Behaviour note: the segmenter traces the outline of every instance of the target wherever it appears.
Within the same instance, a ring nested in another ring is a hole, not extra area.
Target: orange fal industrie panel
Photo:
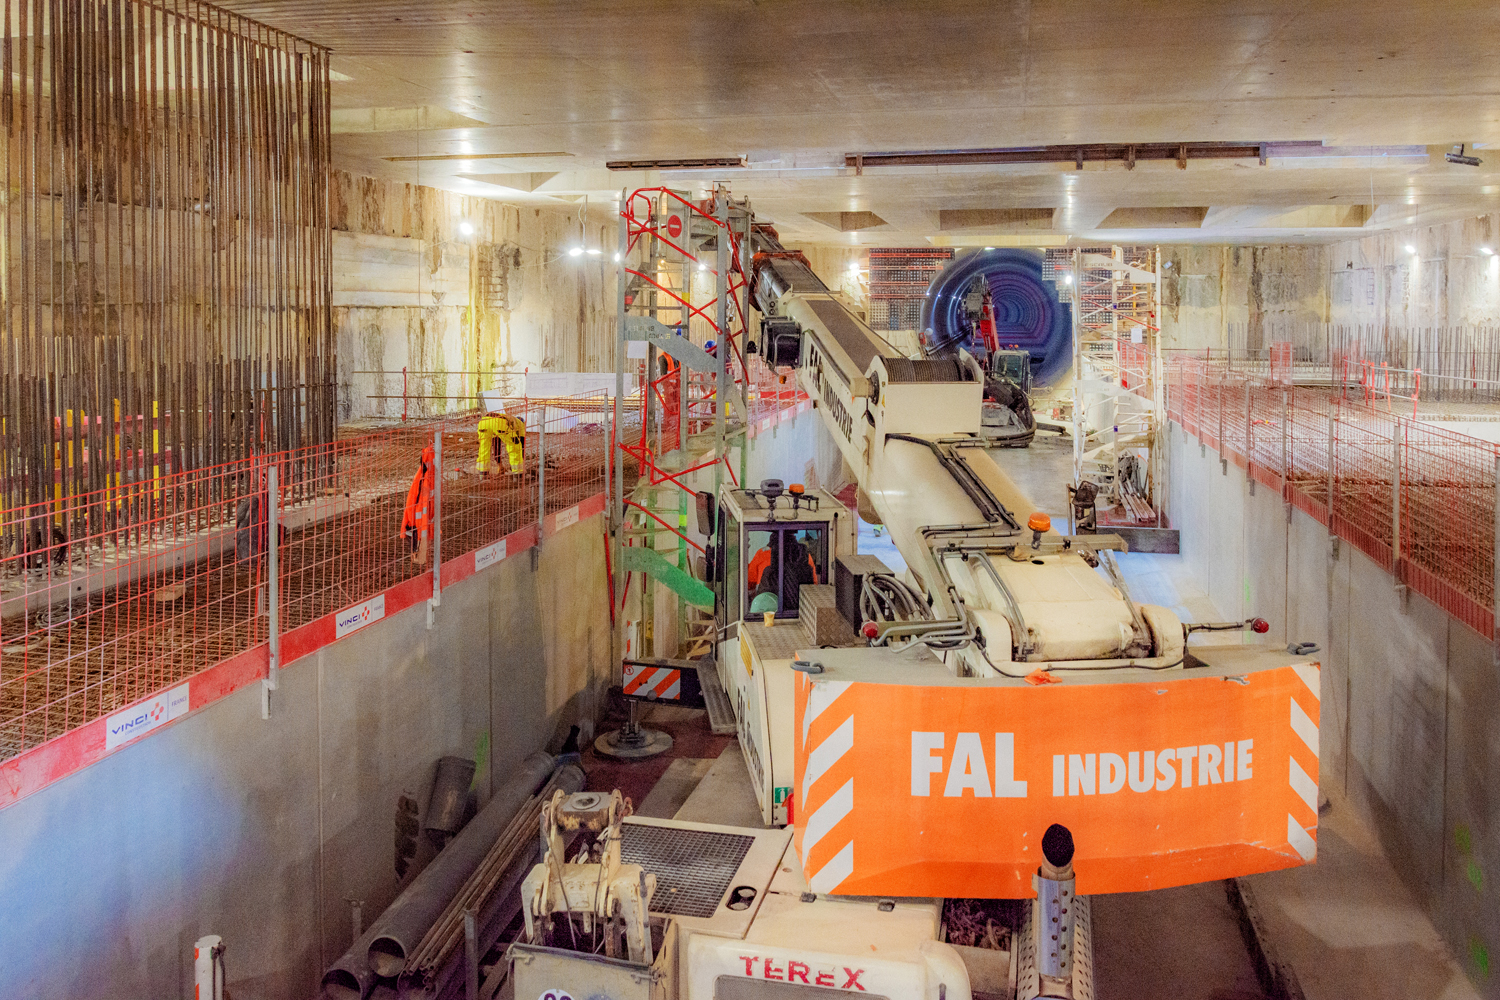
[[[1296,866],[1315,859],[1317,818],[1319,665],[1300,662],[1232,677],[1206,675],[1130,683],[1021,686],[850,682],[797,673],[794,825],[803,871],[815,891],[843,895],[1024,898],[1034,895],[1030,880],[1039,863],[1041,835],[1052,822],[1068,826],[1075,840],[1078,891],[1085,894],[1149,890]]]

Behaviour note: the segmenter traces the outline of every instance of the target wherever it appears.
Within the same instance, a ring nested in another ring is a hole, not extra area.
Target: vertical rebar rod
[[[1336,461],[1336,442],[1337,414],[1331,401],[1328,420],[1327,478],[1326,517],[1327,530],[1330,538],[1337,538],[1334,521],[1335,515]]]
[[[1397,417],[1392,426],[1392,503],[1391,510],[1392,522],[1391,571],[1397,585],[1402,584],[1401,561],[1401,542],[1402,472],[1402,421]]]
[[[1500,451],[1494,457],[1494,488],[1493,495],[1494,517],[1494,534],[1492,548],[1492,598],[1491,602],[1493,626],[1492,631],[1493,661],[1496,667],[1500,667]]]
[[[269,638],[268,645],[268,671],[265,687],[268,693],[264,703],[269,708],[269,693],[278,690],[280,663],[279,510],[280,505],[279,472],[276,462],[272,462],[266,469],[267,483],[266,492],[267,554]]]
[[[1292,496],[1290,484],[1291,476],[1291,461],[1290,442],[1292,413],[1289,389],[1283,387],[1282,394],[1283,411],[1282,422],[1281,474],[1281,491],[1283,504],[1291,504]]]

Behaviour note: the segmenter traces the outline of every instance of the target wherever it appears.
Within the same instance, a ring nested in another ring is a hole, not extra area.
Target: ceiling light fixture
[[[1404,248],[1406,253],[1414,255],[1418,252],[1416,247],[1408,244]]]
[[[1445,160],[1451,163],[1479,167],[1483,161],[1479,158],[1471,155],[1466,155],[1465,150],[1466,144],[1461,144],[1454,148],[1457,151],[1451,151],[1445,154]]]
[[[706,263],[700,263],[698,270],[701,272],[707,272],[707,267]]]
[[[580,256],[584,253],[584,249],[581,247],[573,247],[567,251],[568,255],[574,257]]]
[[[469,221],[461,221],[458,228],[461,234],[465,236],[472,236],[475,232],[475,228]]]
[[[1492,256],[1496,252],[1491,248],[1487,246],[1483,246],[1479,248],[1481,253],[1487,256]]]
[[[601,250],[597,248],[590,248],[585,252],[589,255],[597,255],[601,254]]]
[[[614,262],[618,263],[621,259],[620,253],[616,252],[614,255]]]
[[[1065,284],[1070,285],[1073,283],[1073,275],[1070,273],[1068,273],[1063,276],[1063,280]]]

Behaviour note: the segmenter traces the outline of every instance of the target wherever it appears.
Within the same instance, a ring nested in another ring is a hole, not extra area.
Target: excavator
[[[1003,345],[998,335],[993,298],[985,273],[974,276],[962,297],[962,309],[958,314],[960,339],[940,345],[923,339],[924,356],[928,358],[954,357],[959,350],[968,350],[985,371],[982,398],[981,433],[993,446],[1020,448],[1028,447],[1036,434],[1037,424],[1031,405],[1032,367],[1042,361],[1016,345]]]
[[[1266,621],[1184,623],[1169,608],[1135,602],[1115,558],[1127,548],[1117,536],[1061,534],[996,464],[980,428],[985,369],[964,350],[947,359],[910,359],[885,341],[768,228],[755,227],[752,297],[763,318],[756,350],[796,375],[858,486],[858,512],[883,523],[907,565],[898,571],[857,550],[857,514],[826,490],[773,480],[727,487],[700,508],[699,527],[710,539],[718,643],[712,670],[729,702],[763,825],[739,828],[635,817],[593,803],[557,801],[556,817],[598,816],[599,843],[569,861],[559,838],[533,880],[527,916],[548,935],[512,949],[518,983],[536,995],[758,1000],[833,1000],[849,994],[934,1000],[1094,996],[1090,895],[1162,888],[1302,865],[1316,857],[1319,666],[1316,659],[1257,642]],[[1222,645],[1187,640],[1197,632],[1228,634]]]

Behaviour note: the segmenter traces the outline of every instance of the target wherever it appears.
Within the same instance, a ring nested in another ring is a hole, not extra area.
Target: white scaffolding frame
[[[1075,485],[1090,481],[1096,488],[1102,505],[1127,507],[1134,519],[1143,519],[1148,513],[1139,509],[1139,500],[1122,488],[1121,466],[1131,454],[1147,465],[1149,515],[1158,515],[1162,506],[1160,457],[1164,454],[1157,441],[1164,405],[1160,368],[1159,303],[1160,249],[1113,246],[1108,255],[1080,249],[1073,252],[1073,324],[1074,366],[1072,419]]]

